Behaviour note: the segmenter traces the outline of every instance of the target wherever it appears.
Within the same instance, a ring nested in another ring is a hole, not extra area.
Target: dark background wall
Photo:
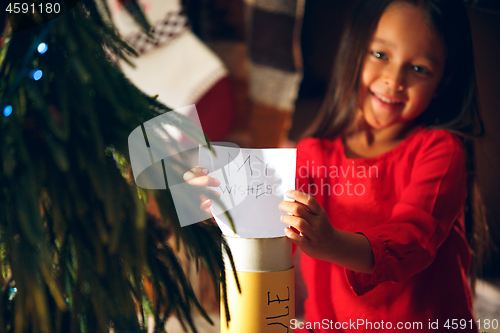
[[[471,7],[469,11],[474,47],[475,64],[481,114],[484,122],[486,134],[476,145],[476,156],[479,185],[483,196],[487,212],[487,217],[495,245],[500,248],[500,116],[500,12]],[[500,254],[498,249],[492,249],[492,258],[485,268],[485,276],[500,278]]]

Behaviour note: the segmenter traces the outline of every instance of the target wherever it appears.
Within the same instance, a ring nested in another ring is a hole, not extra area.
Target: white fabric
[[[221,61],[196,38],[192,32],[188,31],[166,46],[152,51],[143,55],[137,59],[133,59],[136,69],[123,63],[122,69],[126,76],[148,95],[159,95],[158,99],[173,109],[196,103],[217,81],[226,76],[227,72]]]
[[[149,95],[159,95],[158,100],[172,108],[179,108],[195,103],[208,92],[213,85],[222,78],[227,75],[227,71],[220,59],[189,30],[184,32],[167,44],[151,50],[132,61],[137,67],[132,68],[125,63],[121,63],[122,71],[136,86]],[[172,11],[178,13],[181,9],[179,2],[170,0],[150,0],[141,2],[145,8],[146,15],[152,26],[159,20],[163,20],[168,12]],[[109,0],[113,19],[119,32],[123,36],[132,35],[140,30],[128,13],[120,7],[116,0]]]
[[[286,111],[293,112],[294,110],[294,105],[297,98],[299,85],[302,79],[302,74],[298,72],[288,72],[271,67],[257,64],[250,62],[249,77],[250,97],[255,101]]]
[[[178,12],[182,10],[179,0],[141,0],[140,2],[144,10],[149,23],[152,24],[157,21],[163,19],[166,13],[171,12]],[[108,0],[108,6],[111,12],[113,21],[116,27],[121,34],[125,36],[131,33],[137,32],[139,28],[135,21],[119,3],[118,0]]]

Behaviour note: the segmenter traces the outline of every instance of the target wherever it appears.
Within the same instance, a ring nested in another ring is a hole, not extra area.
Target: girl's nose
[[[404,90],[405,88],[404,76],[404,72],[402,67],[397,65],[391,65],[393,66],[388,66],[384,74],[384,83],[392,89],[399,92]]]

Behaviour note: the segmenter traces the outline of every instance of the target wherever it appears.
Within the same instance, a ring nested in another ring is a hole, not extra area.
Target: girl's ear
[[[436,90],[433,96],[433,99],[437,98],[442,91],[444,90],[451,80],[451,75],[447,75],[449,76],[443,78],[440,83],[436,89]]]

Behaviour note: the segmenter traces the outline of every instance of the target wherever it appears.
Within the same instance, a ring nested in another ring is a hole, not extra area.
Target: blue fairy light
[[[31,73],[32,78],[36,81],[40,80],[42,78],[43,74],[42,70],[38,69],[37,70],[33,70]]]
[[[48,45],[45,43],[40,43],[37,48],[37,49],[40,54],[44,54],[48,49]]]
[[[11,115],[13,110],[12,106],[10,105],[8,105],[4,108],[3,113],[5,117],[7,117]]]
[[[10,292],[9,299],[11,302],[14,298],[17,292],[17,288],[13,287],[15,288],[10,288],[10,290],[9,290]]]

